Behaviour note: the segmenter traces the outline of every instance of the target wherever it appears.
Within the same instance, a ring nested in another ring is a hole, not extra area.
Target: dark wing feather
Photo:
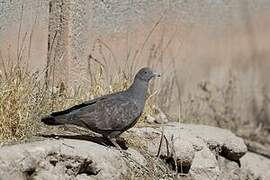
[[[86,102],[84,102],[78,105],[76,105],[72,107],[65,110],[51,113],[51,116],[55,116],[53,117],[63,115],[70,113],[75,110],[77,110],[86,106],[93,104],[97,102],[96,98],[94,101]]]
[[[106,95],[90,100],[74,106],[62,111],[54,112],[50,114],[50,115],[54,117],[62,115],[66,115],[67,114],[72,113],[72,111],[75,111],[81,108],[97,103],[97,102],[107,98],[108,97],[113,96],[118,94],[117,93]]]
[[[141,112],[135,103],[126,96],[116,95],[118,96],[109,96],[86,106],[82,107],[78,109],[69,113],[67,118],[74,124],[86,127],[92,130],[97,132],[108,131],[123,131],[127,129],[133,125],[135,120],[141,115]]]

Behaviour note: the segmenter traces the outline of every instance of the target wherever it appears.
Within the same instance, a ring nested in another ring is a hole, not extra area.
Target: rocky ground
[[[76,136],[69,136],[57,138],[40,138],[36,141],[22,144],[6,145],[0,148],[0,179],[6,180],[11,179],[42,179],[59,180],[74,179],[78,180],[91,179],[179,179],[210,180],[253,179],[267,180],[270,179],[270,160],[262,156],[247,151],[247,148],[243,140],[227,130],[201,125],[182,124],[174,123],[169,123],[163,126],[134,128],[122,135],[127,142],[119,141],[120,146],[130,146],[120,151],[113,147],[107,142],[103,141],[98,137]]]

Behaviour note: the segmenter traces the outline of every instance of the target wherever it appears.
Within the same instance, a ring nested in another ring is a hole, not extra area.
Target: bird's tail
[[[42,122],[47,125],[61,125],[65,123],[61,121],[63,120],[56,118],[58,117],[50,116],[52,115],[45,117],[41,119],[41,123]]]

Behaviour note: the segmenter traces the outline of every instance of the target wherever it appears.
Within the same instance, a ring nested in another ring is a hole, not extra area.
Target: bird
[[[155,72],[151,69],[146,66],[138,71],[135,77],[133,82],[128,89],[114,93],[102,96],[82,103],[62,111],[54,112],[40,120],[47,125],[59,125],[70,124],[86,128],[101,135],[106,139],[110,141],[116,148],[121,149],[116,140],[122,133],[131,128],[135,125],[142,114],[145,105],[146,99],[149,83],[151,79],[156,77],[160,77],[160,74]]]

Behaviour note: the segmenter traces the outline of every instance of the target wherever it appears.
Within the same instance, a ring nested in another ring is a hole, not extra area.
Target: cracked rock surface
[[[48,179],[52,180],[71,179],[118,179],[127,173],[128,167],[124,158],[122,158],[120,152],[115,149],[107,147],[91,142],[76,140],[62,139],[60,140],[48,140],[4,147],[0,149],[0,177],[4,179]],[[136,162],[145,165],[145,160],[142,156],[138,155],[138,151],[127,150],[131,157],[135,156]]]
[[[162,128],[148,128],[150,127],[132,129],[133,132],[142,138],[153,138],[147,144],[148,151],[154,154],[158,153],[157,149],[160,149],[160,156],[166,159],[171,158],[175,158],[178,166],[178,170],[181,168],[178,163],[180,161],[184,168],[189,167],[189,174],[195,179],[201,180],[206,179],[222,179],[223,175],[223,169],[225,168],[219,166],[219,157],[229,159],[229,162],[239,161],[241,157],[245,155],[247,151],[247,148],[243,140],[232,133],[231,131],[214,127],[211,127],[203,125],[183,124],[175,123],[168,123],[163,126],[163,131],[164,137],[162,141],[162,146],[158,147],[161,141]],[[241,170],[241,176],[246,177],[247,173]],[[240,167],[232,167],[240,171]]]
[[[160,158],[166,168],[177,170],[179,174],[187,174],[187,176],[182,176],[178,179],[209,180],[243,179],[255,179],[268,180],[270,176],[267,172],[270,166],[270,160],[255,154],[247,152],[247,148],[242,139],[236,136],[230,131],[218,128],[200,125],[181,124],[175,123],[169,123],[162,126],[151,127],[133,128],[125,134],[127,141],[133,142],[133,148],[130,144],[128,150],[124,150],[128,157],[115,148],[104,146],[90,141],[69,139],[47,139],[39,141],[13,145],[7,145],[0,148],[0,179],[14,179],[18,180],[37,179],[65,180],[108,179],[125,179],[130,176],[130,172],[134,171],[134,165],[144,170],[149,173],[149,165],[157,162],[156,155]],[[151,160],[149,164],[149,155],[154,156],[154,161]],[[146,172],[145,178],[151,179]],[[162,179],[168,179],[168,177]]]

